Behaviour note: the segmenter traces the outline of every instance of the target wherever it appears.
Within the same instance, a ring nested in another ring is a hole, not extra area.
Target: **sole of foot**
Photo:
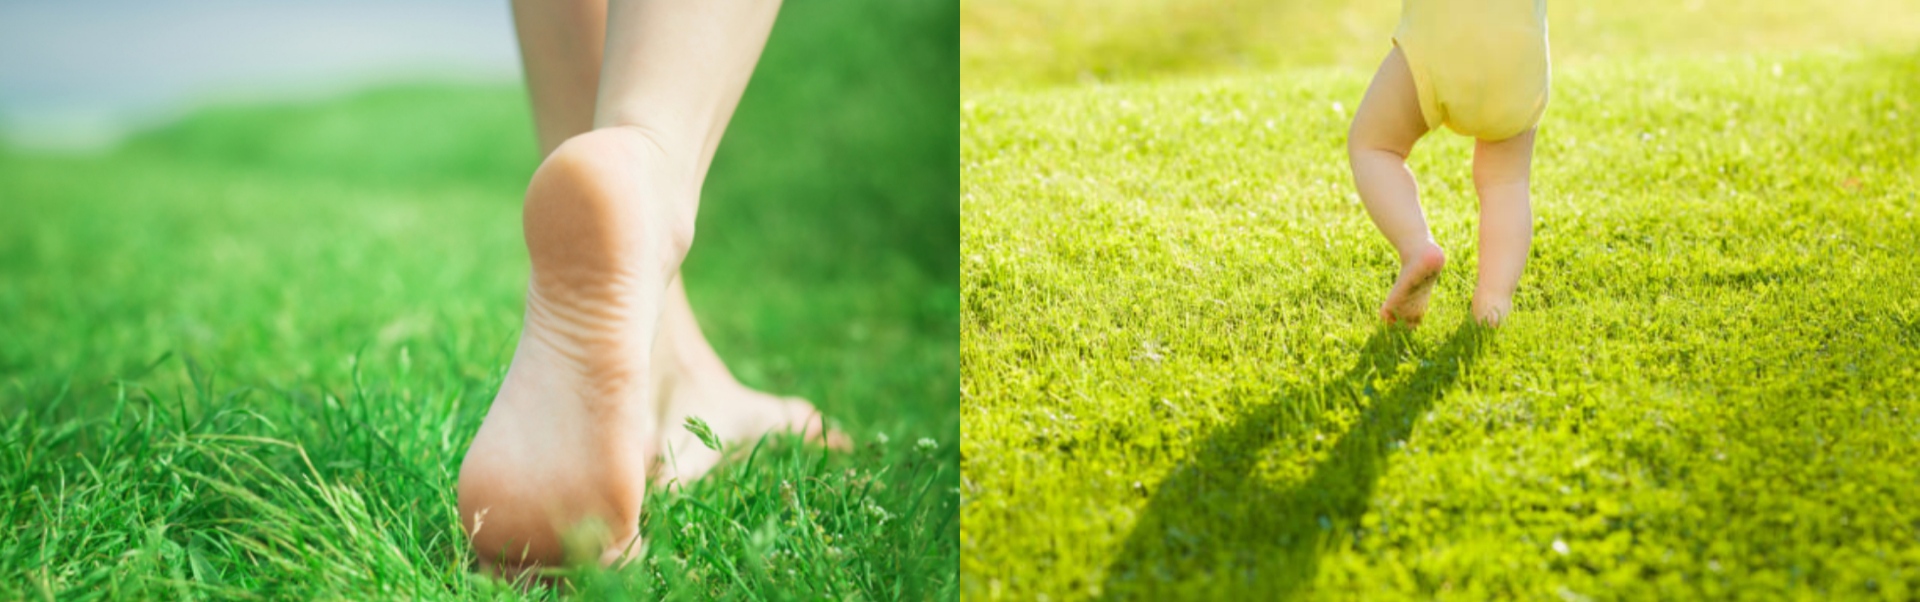
[[[1399,324],[1410,328],[1418,326],[1426,314],[1428,302],[1434,285],[1445,264],[1444,252],[1436,245],[1428,243],[1426,247],[1408,257],[1403,258],[1402,268],[1379,311],[1380,318],[1390,324]]]
[[[458,482],[459,511],[483,570],[510,577],[529,569],[585,561],[615,562],[638,543],[638,519],[660,438],[659,412],[648,369],[664,291],[691,241],[691,216],[698,186],[639,132],[611,127],[574,137],[555,150],[537,170],[528,188],[523,218],[532,270],[523,331],[506,377],[464,460]]]

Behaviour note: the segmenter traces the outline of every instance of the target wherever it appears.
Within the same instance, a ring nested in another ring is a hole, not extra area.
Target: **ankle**
[[[1402,265],[1413,265],[1444,264],[1445,258],[1444,250],[1430,237],[1425,240],[1396,250]]]
[[[656,193],[634,197],[635,201],[657,205],[647,212],[652,217],[646,225],[663,245],[662,250],[674,270],[690,250],[694,238],[697,209],[705,172],[698,149],[692,149],[655,129],[637,125],[615,125],[596,129],[574,138],[593,140],[595,145],[614,153],[647,186]]]
[[[618,135],[631,141],[646,152],[646,159],[677,179],[697,187],[701,181],[698,177],[704,172],[700,145],[683,135],[677,136],[655,127],[634,123],[624,123],[597,127],[588,134]]]
[[[1503,312],[1512,305],[1513,291],[1500,292],[1483,289],[1476,289],[1471,299],[1470,305],[1473,311],[1478,314],[1485,310],[1491,311],[1496,310]]]

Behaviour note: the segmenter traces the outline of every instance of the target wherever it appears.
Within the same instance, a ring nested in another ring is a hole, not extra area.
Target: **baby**
[[[1394,47],[1381,64],[1355,114],[1347,145],[1356,186],[1366,210],[1399,255],[1402,268],[1379,312],[1384,321],[1417,327],[1424,314],[1431,289],[1446,259],[1434,240],[1418,200],[1417,186],[1404,161],[1417,140],[1440,125],[1476,139],[1472,170],[1480,206],[1478,279],[1472,302],[1472,313],[1479,322],[1494,327],[1508,314],[1530,247],[1529,173],[1536,124],[1548,103],[1549,69],[1545,0],[1403,0],[1402,18],[1393,39]]]

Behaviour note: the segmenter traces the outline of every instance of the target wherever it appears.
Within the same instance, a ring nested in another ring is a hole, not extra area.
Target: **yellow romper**
[[[1503,140],[1525,132],[1537,122],[1548,102],[1550,73],[1545,0],[1403,0],[1402,18],[1394,37],[1410,68],[1423,115],[1430,130],[1443,124],[1461,134],[1489,141]]]

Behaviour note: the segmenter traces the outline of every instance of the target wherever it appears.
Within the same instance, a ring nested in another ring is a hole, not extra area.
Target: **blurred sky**
[[[309,0],[0,0],[0,135],[14,146],[42,149],[90,150],[108,147],[132,130],[163,121],[201,104],[319,97],[394,81],[463,81],[514,82],[520,74],[508,5],[504,0]]]

